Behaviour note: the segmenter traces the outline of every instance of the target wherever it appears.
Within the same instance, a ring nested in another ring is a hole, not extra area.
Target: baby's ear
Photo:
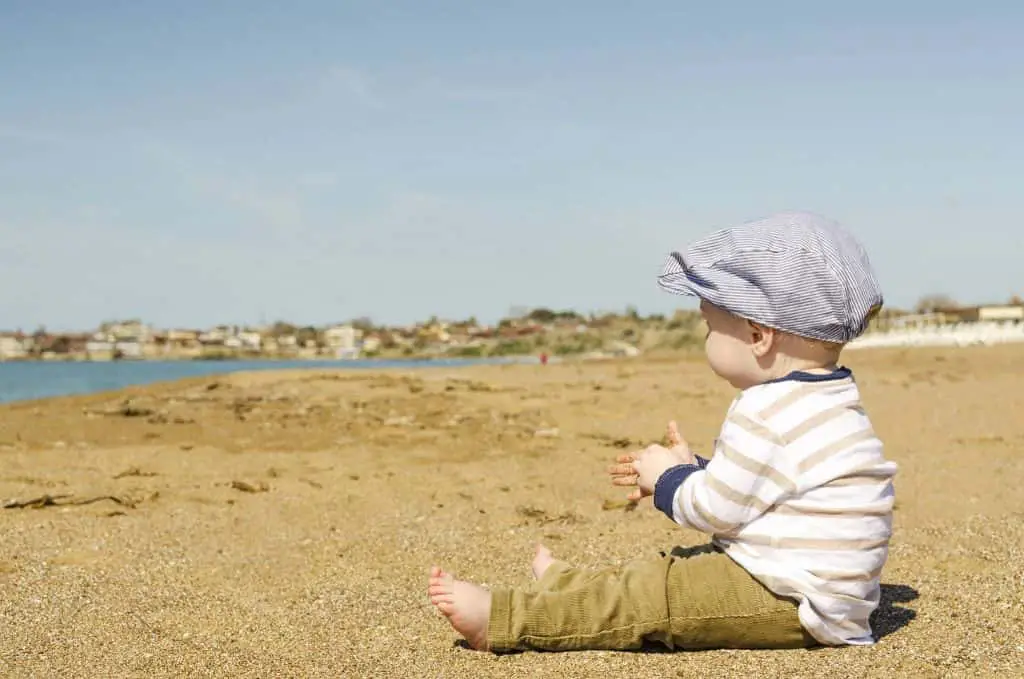
[[[752,321],[748,321],[748,327],[750,334],[750,342],[752,351],[755,357],[761,358],[768,354],[774,344],[776,332],[775,329],[756,323]]]

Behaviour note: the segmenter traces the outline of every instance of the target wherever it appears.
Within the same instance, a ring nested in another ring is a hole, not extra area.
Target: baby
[[[710,461],[693,455],[672,423],[669,449],[658,445],[619,458],[609,469],[614,485],[633,486],[632,499],[653,496],[653,505],[676,523],[710,534],[710,544],[636,560],[616,568],[584,571],[557,560],[541,545],[533,561],[534,588],[489,590],[456,579],[436,566],[431,570],[428,590],[431,601],[473,648],[484,650],[630,650],[655,641],[672,648],[783,648],[874,643],[869,618],[879,603],[881,574],[891,537],[895,465],[889,462],[865,412],[851,371],[838,364],[843,345],[863,333],[883,299],[866,253],[856,240],[836,223],[809,213],[785,213],[714,233],[669,257],[658,284],[671,293],[696,296],[708,328],[705,349],[712,371],[740,391],[726,415]]]

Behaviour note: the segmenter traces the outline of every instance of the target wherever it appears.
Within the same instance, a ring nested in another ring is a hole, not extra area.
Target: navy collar
[[[829,373],[818,374],[801,371],[794,371],[782,377],[767,381],[762,384],[771,384],[789,381],[806,382],[822,382],[846,379],[852,377],[852,371],[848,368],[841,366]]]

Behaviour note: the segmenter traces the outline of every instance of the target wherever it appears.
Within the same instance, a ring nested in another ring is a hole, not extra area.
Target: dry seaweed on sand
[[[71,499],[72,495],[67,494],[55,495],[46,494],[26,500],[18,500],[14,499],[6,501],[2,505],[4,509],[36,509],[59,506],[81,506],[103,501],[110,501],[125,507],[134,508],[136,503],[127,499],[109,495],[96,496],[79,499]]]

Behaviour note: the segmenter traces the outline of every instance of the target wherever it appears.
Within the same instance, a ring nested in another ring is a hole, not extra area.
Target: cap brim
[[[658,278],[658,284],[660,288],[670,293],[683,296],[702,297],[700,290],[703,286],[691,277],[681,254],[677,252],[672,252],[667,259],[661,273]]]

